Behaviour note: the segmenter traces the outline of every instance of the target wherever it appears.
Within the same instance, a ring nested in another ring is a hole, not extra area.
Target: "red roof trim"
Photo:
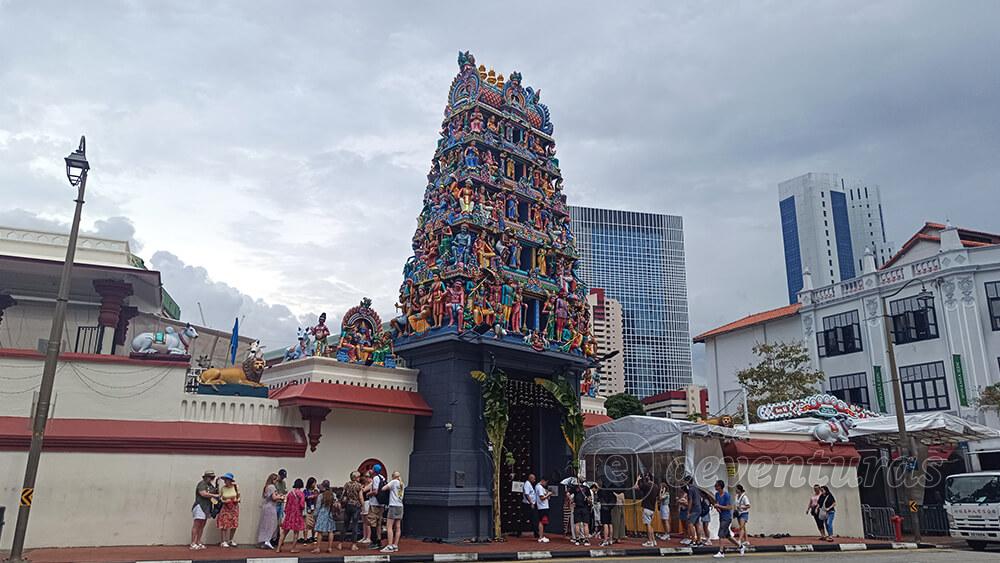
[[[219,423],[91,419],[67,419],[55,418],[48,421],[43,450],[49,452],[149,453],[154,454],[183,454],[267,457],[305,457],[306,441],[302,428],[292,427]],[[31,420],[26,417],[0,417],[0,451],[27,451],[31,438]]]
[[[589,413],[584,413],[584,428],[591,428],[609,422],[613,420],[610,416],[601,414]]]
[[[133,365],[159,367],[173,367],[185,370],[188,366],[188,361],[141,360],[123,356],[96,354],[89,354],[64,352],[59,355],[59,361],[65,361]],[[34,350],[9,348],[0,348],[0,358],[30,359],[44,361],[45,355]]]
[[[278,401],[280,406],[309,406],[346,409],[427,416],[434,412],[418,392],[389,389],[381,389],[342,384],[315,382],[291,385],[271,391],[270,398]]]
[[[815,465],[858,466],[861,457],[853,444],[836,444],[832,446],[824,445],[812,440],[782,440],[753,438],[748,441],[734,441],[723,445],[724,455],[741,463],[767,463],[793,465]]]
[[[650,396],[644,398],[639,401],[643,404],[647,405],[663,401],[676,399],[683,400],[687,400],[687,393],[683,390],[669,390]]]
[[[698,343],[703,343],[706,339],[714,337],[730,332],[765,322],[779,319],[791,316],[797,314],[801,306],[797,303],[750,315],[738,320],[708,331],[694,337],[693,342]]]

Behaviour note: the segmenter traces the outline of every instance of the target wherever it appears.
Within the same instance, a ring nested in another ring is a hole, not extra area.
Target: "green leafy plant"
[[[509,420],[509,406],[506,393],[507,375],[501,370],[494,366],[489,373],[476,370],[471,372],[471,377],[480,384],[483,400],[483,415],[493,463],[493,509],[494,539],[499,540],[502,536],[500,507],[501,505],[501,470],[504,465],[512,465],[514,461],[513,455],[504,449],[504,443]]]
[[[618,393],[607,398],[604,405],[609,417],[616,419],[631,415],[644,415],[645,411],[643,406],[639,399],[628,393]]]
[[[562,376],[555,380],[536,378],[535,383],[547,390],[562,407],[561,429],[572,456],[572,465],[575,471],[579,471],[579,453],[582,447],[585,437],[584,417],[580,406],[580,395],[579,388],[571,383],[569,378]]]
[[[817,392],[817,385],[825,379],[824,372],[811,368],[809,353],[805,346],[799,343],[777,343],[756,343],[753,348],[754,354],[760,358],[759,362],[736,373],[737,380],[747,392],[750,421],[757,422],[756,410],[759,405],[801,399]]]

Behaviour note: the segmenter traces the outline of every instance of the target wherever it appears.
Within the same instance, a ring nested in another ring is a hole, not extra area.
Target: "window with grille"
[[[1000,331],[1000,281],[988,282],[985,285],[989,312],[993,331]]]
[[[926,307],[915,296],[890,302],[890,310],[894,344],[901,344],[937,338],[939,337],[933,298],[926,300]]]
[[[867,377],[865,372],[830,377],[828,382],[829,386],[830,394],[835,396],[848,403],[866,408],[870,408]]]
[[[899,373],[903,395],[905,412],[919,412],[947,410],[951,407],[948,396],[946,374],[944,362],[935,362],[899,367]]]
[[[824,317],[823,322],[823,330],[817,333],[817,343],[819,355],[823,357],[831,357],[863,351],[858,310],[845,313]]]

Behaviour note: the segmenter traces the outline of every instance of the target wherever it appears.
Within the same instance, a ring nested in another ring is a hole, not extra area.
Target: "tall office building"
[[[622,307],[618,301],[605,295],[605,291],[601,288],[591,288],[587,298],[587,302],[591,309],[592,334],[596,345],[596,353],[599,357],[618,351],[618,355],[604,360],[596,370],[600,381],[598,392],[603,397],[625,392],[624,359],[621,353],[624,347],[624,328]]]
[[[689,329],[683,230],[682,217],[669,215],[569,206],[576,246],[580,256],[579,276],[590,287],[603,288],[607,297],[615,299],[621,304],[623,312],[624,340],[623,358],[626,391],[642,398],[667,390],[676,389],[691,383],[691,344]]]
[[[880,266],[892,256],[892,249],[885,232],[879,187],[856,180],[849,180],[833,173],[808,173],[778,184],[780,210],[789,303],[797,303],[797,294],[802,288],[802,274],[807,267],[817,288],[853,278],[861,271],[865,250],[871,248],[876,258],[876,265]]]

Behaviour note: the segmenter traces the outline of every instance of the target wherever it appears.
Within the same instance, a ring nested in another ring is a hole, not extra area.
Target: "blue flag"
[[[231,365],[235,365],[235,363],[239,342],[238,338],[239,326],[239,321],[238,317],[234,320],[234,325],[232,331],[230,346],[230,361]]]

